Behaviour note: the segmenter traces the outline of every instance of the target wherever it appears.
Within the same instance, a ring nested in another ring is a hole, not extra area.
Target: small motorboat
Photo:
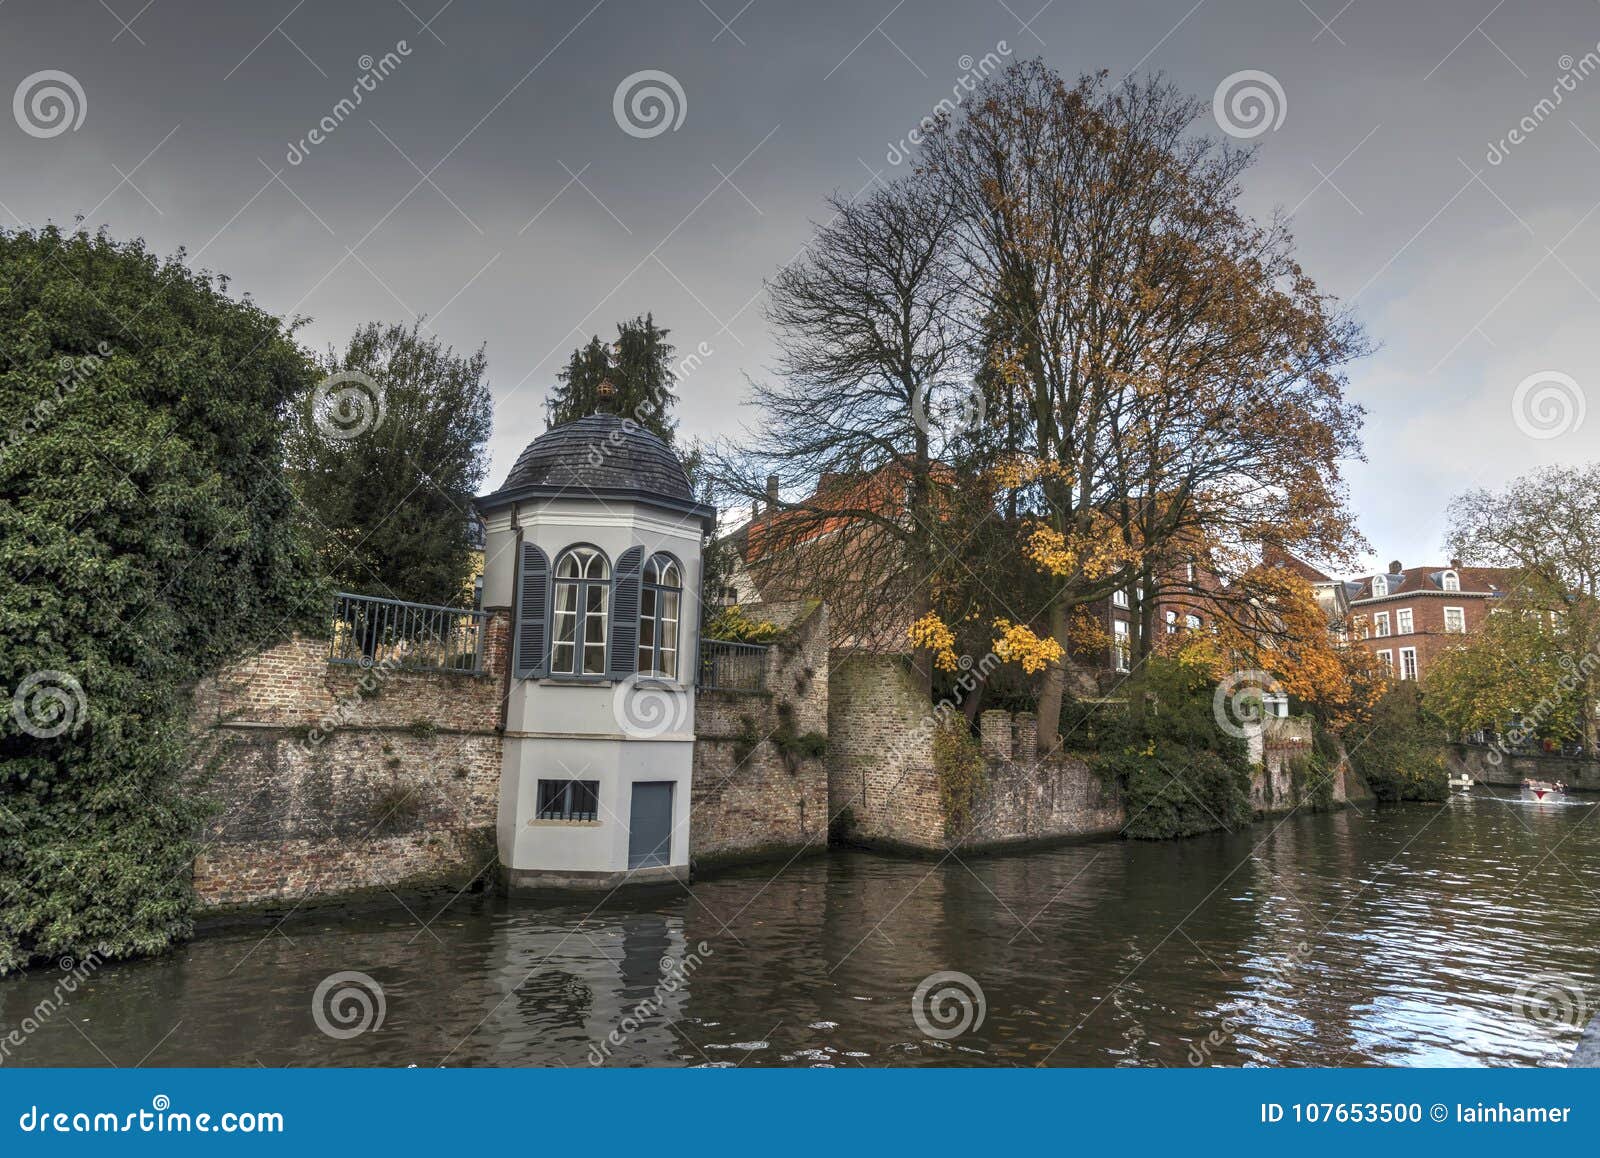
[[[1540,802],[1557,802],[1566,800],[1566,785],[1559,781],[1552,782],[1548,781],[1527,779],[1522,782],[1522,793],[1524,798]]]

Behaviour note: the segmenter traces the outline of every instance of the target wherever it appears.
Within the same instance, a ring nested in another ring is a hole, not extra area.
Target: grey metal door
[[[670,864],[672,825],[673,782],[637,782],[632,785],[629,828],[629,869]]]

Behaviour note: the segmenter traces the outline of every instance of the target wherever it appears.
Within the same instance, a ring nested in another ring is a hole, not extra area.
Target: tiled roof
[[[1407,568],[1380,576],[1387,580],[1387,596],[1444,591],[1442,581],[1444,573],[1452,568],[1438,564]],[[1464,566],[1455,569],[1459,580],[1459,592],[1469,594],[1507,594],[1514,579],[1516,572],[1509,568]],[[1352,581],[1346,585],[1352,599],[1362,600],[1372,598],[1371,583],[1376,576],[1368,575]]]
[[[555,427],[531,442],[516,461],[500,490],[511,491],[533,486],[557,488],[580,494],[587,491],[633,491],[692,503],[692,489],[684,468],[672,449],[656,435],[613,414],[596,414]]]

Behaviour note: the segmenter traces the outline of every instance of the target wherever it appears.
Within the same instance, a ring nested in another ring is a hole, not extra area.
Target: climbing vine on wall
[[[932,744],[934,765],[939,779],[940,799],[948,836],[952,841],[964,837],[972,826],[976,803],[986,782],[986,769],[981,750],[960,713],[949,711],[940,713]]]

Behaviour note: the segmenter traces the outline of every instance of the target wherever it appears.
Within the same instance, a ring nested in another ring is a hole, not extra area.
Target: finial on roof
[[[612,404],[617,397],[617,389],[609,378],[603,378],[596,388],[596,396],[597,400],[596,413],[610,413]]]

